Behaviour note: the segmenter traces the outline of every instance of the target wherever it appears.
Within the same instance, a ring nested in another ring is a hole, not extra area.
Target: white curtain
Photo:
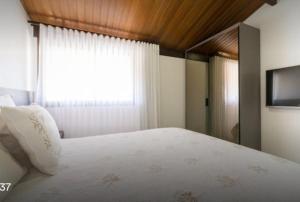
[[[39,71],[36,101],[46,107],[53,116],[61,130],[65,132],[66,137],[78,137],[110,133],[123,132],[157,127],[158,123],[158,99],[159,46],[152,44],[127,40],[94,34],[73,30],[41,25],[40,28]]]
[[[217,137],[230,141],[238,143],[239,133],[239,124],[239,99],[238,76],[238,61],[225,58],[217,56],[210,58],[210,93],[209,97],[210,103],[210,134]]]

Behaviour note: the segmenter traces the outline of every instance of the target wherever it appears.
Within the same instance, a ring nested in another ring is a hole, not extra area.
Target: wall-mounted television
[[[275,69],[266,71],[266,105],[269,106],[295,106],[300,107],[300,64],[299,66],[287,67],[288,68]]]

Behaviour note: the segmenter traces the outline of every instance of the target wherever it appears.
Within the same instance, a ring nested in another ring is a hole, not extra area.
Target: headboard
[[[31,92],[29,91],[23,90],[19,90],[4,88],[0,87],[0,96],[9,94],[8,95],[12,96],[12,97],[14,101],[17,106],[22,105],[29,105],[30,103],[30,98]]]

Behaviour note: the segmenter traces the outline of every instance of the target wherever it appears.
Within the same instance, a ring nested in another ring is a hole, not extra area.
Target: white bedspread
[[[182,129],[166,128],[129,133],[125,133],[101,136],[62,140],[63,150],[58,174],[54,176],[46,176],[35,171],[30,174],[19,184],[13,190],[8,196],[7,201],[57,201],[61,202],[65,201],[138,202],[174,202],[225,201],[300,201],[300,165],[265,153],[227,142],[208,136]]]

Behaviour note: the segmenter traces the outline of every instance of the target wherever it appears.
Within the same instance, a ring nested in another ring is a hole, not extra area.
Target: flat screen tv
[[[279,69],[275,69],[266,71],[266,105],[269,106],[295,106],[300,107],[300,66],[295,66],[291,67],[283,68]]]

